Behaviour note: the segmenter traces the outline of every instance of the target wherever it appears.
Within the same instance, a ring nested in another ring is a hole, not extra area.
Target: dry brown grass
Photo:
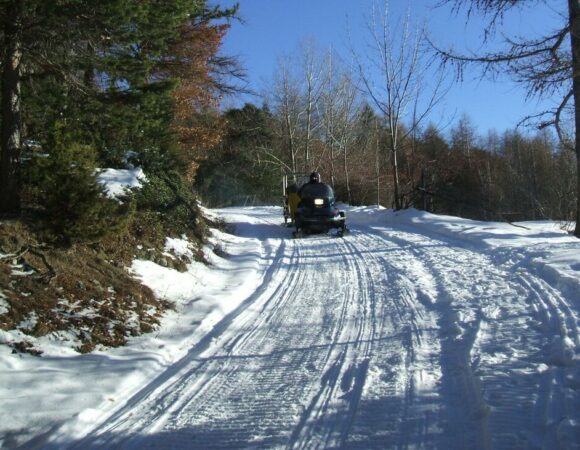
[[[81,352],[90,352],[98,346],[123,346],[129,337],[152,331],[158,325],[160,316],[172,305],[167,302],[156,298],[151,290],[132,278],[127,268],[135,257],[148,259],[179,270],[184,270],[188,261],[183,258],[162,255],[165,238],[157,226],[154,218],[142,216],[132,224],[128,233],[122,236],[110,237],[96,244],[88,245],[76,244],[68,248],[57,248],[43,245],[30,228],[18,221],[4,221],[0,223],[0,253],[8,256],[0,256],[0,291],[5,295],[10,310],[0,316],[0,329],[7,330],[17,329],[27,335],[36,337],[51,335],[58,339],[59,332],[74,333],[80,343],[76,349]],[[37,354],[40,350],[35,348],[26,339],[18,342],[9,343],[15,351]]]

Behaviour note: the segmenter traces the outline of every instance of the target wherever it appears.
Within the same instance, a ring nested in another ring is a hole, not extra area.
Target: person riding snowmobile
[[[310,174],[308,183],[304,184],[299,191],[299,195],[301,199],[318,197],[325,196],[328,192],[329,187],[321,182],[321,177],[319,173],[315,171]]]
[[[298,237],[304,234],[308,234],[312,232],[326,232],[332,228],[338,228],[341,236],[347,230],[345,222],[345,214],[336,207],[334,193],[330,186],[321,182],[321,178],[319,172],[312,172],[309,178],[309,182],[305,184],[299,190],[300,200],[295,216],[295,222],[296,230],[293,237]]]
[[[300,197],[298,188],[296,184],[291,184],[293,185],[288,186],[286,193],[288,213],[293,224],[295,220],[295,214],[297,209],[300,202]]]

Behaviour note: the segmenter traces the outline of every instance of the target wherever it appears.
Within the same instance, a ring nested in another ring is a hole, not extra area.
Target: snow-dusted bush
[[[80,241],[96,241],[110,233],[119,231],[125,227],[133,209],[132,203],[128,201],[121,203],[106,196],[103,185],[97,181],[96,162],[97,152],[93,147],[64,139],[57,143],[47,157],[33,158],[28,165],[25,177],[29,190],[29,201],[34,204],[46,228],[50,239],[68,243]]]

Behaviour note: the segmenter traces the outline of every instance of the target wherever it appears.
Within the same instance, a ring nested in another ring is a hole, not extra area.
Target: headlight
[[[314,205],[317,206],[323,206],[324,204],[324,199],[319,198],[315,198],[317,199],[314,199]]]

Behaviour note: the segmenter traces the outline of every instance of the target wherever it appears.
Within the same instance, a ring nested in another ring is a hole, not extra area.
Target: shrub
[[[57,241],[67,244],[98,241],[109,233],[118,233],[125,229],[134,207],[130,201],[121,202],[105,197],[103,186],[97,181],[96,166],[96,150],[90,146],[64,140],[56,143],[49,155],[37,155],[32,158],[25,173],[25,181],[30,189],[31,199],[37,207],[49,240]]]
[[[197,239],[202,240],[206,234],[206,225],[195,196],[185,180],[177,171],[169,171],[164,173],[153,173],[147,175],[148,180],[136,195],[137,207],[141,210],[149,210],[160,213],[166,234],[170,235],[193,234]]]

